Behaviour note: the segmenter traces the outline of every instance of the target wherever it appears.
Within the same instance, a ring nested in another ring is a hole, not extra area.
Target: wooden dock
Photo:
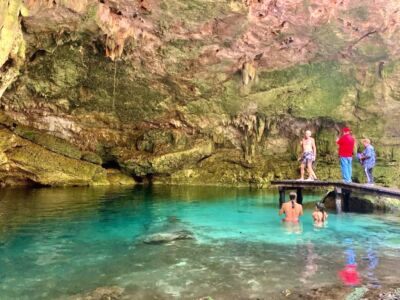
[[[279,187],[279,199],[280,207],[285,201],[285,190],[295,190],[297,193],[297,202],[302,204],[303,197],[302,193],[303,189],[328,188],[333,188],[336,196],[336,205],[338,211],[345,210],[346,212],[351,195],[352,191],[353,192],[383,196],[400,199],[400,190],[396,189],[383,187],[375,185],[370,185],[355,183],[346,183],[339,181],[325,181],[287,180],[275,180],[271,181],[271,185]]]

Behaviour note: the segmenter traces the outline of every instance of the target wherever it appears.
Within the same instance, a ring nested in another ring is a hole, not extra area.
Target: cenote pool
[[[311,221],[312,203],[320,199],[320,195],[305,196],[305,213],[299,226],[283,226],[277,213],[277,195],[269,191],[230,188],[141,186],[130,189],[116,190],[100,188],[42,189],[20,190],[16,189],[2,190],[0,196],[0,299],[71,299],[100,287],[118,286],[125,289],[124,299],[198,299],[209,295],[214,299],[280,299],[283,290],[300,291],[323,286],[344,285],[338,274],[351,259],[357,263],[357,271],[363,285],[377,288],[388,283],[396,283],[400,275],[400,228],[397,217],[389,215],[331,214],[326,228],[315,228]],[[153,245],[142,241],[153,233],[186,230],[192,232],[196,239]]]

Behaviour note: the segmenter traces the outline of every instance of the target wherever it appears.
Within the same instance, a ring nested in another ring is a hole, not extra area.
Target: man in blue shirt
[[[374,148],[371,144],[370,140],[366,138],[366,139],[361,140],[365,148],[364,150],[359,157],[364,170],[367,177],[367,183],[372,185],[373,183],[374,185],[374,180],[372,172],[376,162],[376,157]]]

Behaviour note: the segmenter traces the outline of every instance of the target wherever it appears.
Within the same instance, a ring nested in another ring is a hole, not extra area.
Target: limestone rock
[[[3,157],[3,164],[0,171],[0,182],[7,185],[18,184],[34,184],[55,186],[74,185],[107,185],[108,183],[105,170],[99,166],[76,159],[67,157],[48,150],[45,148],[17,136],[7,129],[0,129],[0,138],[2,141],[0,149],[1,156]]]
[[[107,174],[107,179],[110,185],[115,186],[126,186],[135,185],[136,183],[134,179],[132,177],[125,174],[118,170],[114,169],[108,169],[106,170]]]
[[[120,287],[115,286],[111,286],[109,287],[101,287],[97,288],[94,290],[81,295],[71,296],[73,297],[68,297],[67,300],[117,300],[122,299],[124,292],[125,289]]]
[[[199,141],[191,148],[185,150],[157,155],[139,154],[137,152],[123,151],[123,153],[116,153],[115,155],[119,157],[120,164],[134,175],[139,176],[143,176],[147,174],[170,174],[183,168],[193,165],[212,154],[214,150],[213,145],[211,141]]]
[[[81,158],[83,160],[94,164],[101,165],[102,165],[103,162],[101,157],[95,153],[91,152],[83,152]]]
[[[363,213],[386,212],[393,212],[398,213],[400,210],[400,204],[398,199],[390,197],[375,195],[367,195],[362,193],[352,192],[351,197],[349,204],[349,211],[352,212]],[[332,210],[336,210],[335,197],[334,192],[330,192],[325,196],[324,201],[326,208]]]
[[[185,230],[178,230],[180,231],[166,232],[156,233],[149,236],[144,239],[144,243],[149,244],[161,244],[168,243],[173,241],[182,240],[189,240],[194,239],[194,236],[192,232]]]
[[[64,140],[49,134],[21,125],[17,125],[13,131],[17,135],[32,142],[33,143],[41,146],[52,152],[72,158],[77,159],[81,159],[82,155],[81,151],[75,146],[69,143]]]

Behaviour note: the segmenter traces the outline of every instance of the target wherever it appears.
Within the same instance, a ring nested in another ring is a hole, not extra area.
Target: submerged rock
[[[144,243],[149,244],[162,244],[178,240],[189,240],[194,239],[194,237],[193,233],[187,230],[180,230],[180,231],[156,233],[149,236],[144,239]]]
[[[90,292],[86,293],[82,295],[78,295],[67,298],[69,300],[117,300],[122,299],[123,294],[124,292],[124,288],[112,286],[110,287],[100,287]]]
[[[378,298],[375,299],[384,300],[399,300],[400,298],[400,288],[395,288],[397,289],[389,289],[383,292],[379,293]]]
[[[292,297],[288,297],[288,299],[305,299],[314,300],[325,299],[340,300],[344,299],[349,300],[396,300],[400,299],[400,288],[393,287],[369,288],[365,286],[354,288],[347,287],[341,286],[325,286],[327,287],[314,288],[304,292],[296,293],[298,292],[293,293]]]
[[[174,216],[170,216],[167,218],[167,222],[171,224],[175,224],[181,222],[181,221],[178,217]]]

